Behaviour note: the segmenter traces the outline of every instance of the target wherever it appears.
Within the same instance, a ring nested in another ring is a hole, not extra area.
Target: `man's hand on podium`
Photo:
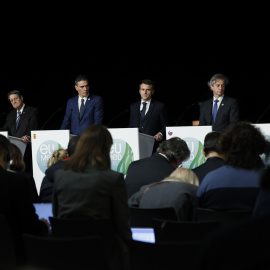
[[[26,136],[24,136],[21,138],[23,142],[25,142],[26,143],[30,141],[30,136],[24,135]]]

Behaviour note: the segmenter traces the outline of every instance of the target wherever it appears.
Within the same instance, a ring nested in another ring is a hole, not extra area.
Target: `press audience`
[[[220,143],[220,137],[221,133],[213,131],[206,134],[204,141],[203,153],[206,159],[206,162],[197,167],[191,170],[197,175],[200,184],[207,173],[224,165],[224,161],[222,155],[221,156]]]
[[[148,185],[142,186],[140,190],[131,196],[128,201],[128,205],[143,208],[158,208],[173,207],[175,210],[179,221],[191,221],[193,217],[194,204],[199,183],[198,178],[192,170],[184,168],[178,168],[168,177],[161,181]]]
[[[62,150],[54,153],[48,162],[48,168],[45,172],[45,175],[42,181],[40,190],[39,199],[40,203],[45,203],[52,202],[52,195],[53,189],[54,175],[55,171],[62,167],[69,158],[71,157],[75,150],[78,141],[80,136],[78,135],[70,138],[68,145],[67,150]]]
[[[22,153],[18,146],[12,143],[11,144],[11,154],[10,171],[12,171],[16,173],[24,176],[27,178],[31,195],[31,199],[33,203],[37,203],[39,200],[39,199],[36,186],[35,181],[32,174],[26,171],[25,170],[26,167]]]
[[[74,153],[64,166],[55,172],[53,191],[53,213],[54,217],[75,219],[82,218],[107,218],[111,220],[117,236],[119,237],[119,246],[123,247],[123,245],[127,239],[131,239],[131,231],[128,225],[129,213],[125,183],[123,174],[115,171],[111,170],[110,155],[110,151],[113,141],[110,133],[104,125],[100,124],[93,124],[85,129],[81,135]],[[116,254],[117,250],[111,250],[111,255]]]
[[[156,152],[150,157],[134,161],[130,164],[128,168],[127,173],[125,180],[127,189],[128,198],[130,198],[134,193],[139,191],[142,186],[146,185],[163,180],[164,178],[168,176],[186,160],[190,157],[190,151],[188,147],[186,142],[178,137],[174,137],[160,143],[158,148]]]
[[[39,220],[35,212],[35,209],[31,200],[31,196],[27,178],[24,176],[13,172],[7,171],[11,158],[10,145],[8,140],[6,141],[4,136],[0,134],[0,180],[0,215],[2,215],[6,218],[11,230],[14,241],[13,241],[15,248],[17,261],[16,263],[19,267],[25,263],[26,259],[23,246],[22,237],[23,233],[38,235],[48,235],[49,222],[44,219]]]
[[[207,174],[198,189],[196,200],[196,207],[206,208],[218,210],[249,209],[253,210],[257,196],[260,189],[260,176],[264,166],[263,162],[260,155],[266,151],[268,142],[258,128],[247,122],[238,122],[230,127],[220,138],[221,144],[221,152],[224,157],[224,161],[225,165]]]

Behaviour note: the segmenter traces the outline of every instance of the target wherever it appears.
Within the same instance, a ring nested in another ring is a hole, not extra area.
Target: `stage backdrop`
[[[168,139],[174,137],[178,137],[186,141],[187,144],[191,152],[190,157],[189,159],[182,164],[184,168],[189,168],[191,169],[196,167],[204,163],[206,159],[202,151],[204,139],[206,134],[212,131],[212,126],[182,126],[178,127],[174,126],[176,127],[166,127],[166,139]]]

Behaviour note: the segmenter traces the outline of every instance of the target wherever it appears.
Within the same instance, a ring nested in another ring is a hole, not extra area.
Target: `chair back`
[[[65,270],[70,269],[78,269],[82,270],[87,269],[112,269],[109,260],[108,255],[105,249],[104,244],[101,238],[96,236],[88,237],[74,237],[70,238],[60,237],[46,237],[24,234],[23,238],[27,260],[26,266],[35,269]]]
[[[175,221],[165,220],[153,219],[154,229],[155,235],[155,239],[157,242],[161,241],[161,242],[165,241],[170,242],[181,242],[198,241],[202,241],[210,234],[216,230],[221,226],[221,222],[217,221]]]
[[[175,211],[173,207],[159,208],[141,208],[137,207],[129,206],[130,215],[129,226],[132,227],[153,227],[153,224],[152,219],[154,218],[166,220],[172,220],[176,221],[177,220],[177,216]]]
[[[16,253],[15,249],[14,242],[11,230],[5,216],[1,215],[0,216],[0,269],[13,269],[16,265]]]
[[[196,210],[198,221],[214,220],[222,222],[233,222],[242,221],[244,220],[252,217],[252,210],[250,209],[230,210],[215,210],[203,208],[197,208]]]

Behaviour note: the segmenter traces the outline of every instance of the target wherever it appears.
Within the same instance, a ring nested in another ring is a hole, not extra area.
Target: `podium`
[[[17,137],[11,136],[8,135],[8,131],[1,131],[0,134],[8,138],[11,143],[16,145],[21,151],[23,156],[24,156],[25,151],[27,143],[25,143],[21,140],[22,139]]]
[[[202,150],[203,148],[204,139],[207,133],[212,132],[212,126],[181,126],[177,127],[172,126],[174,127],[166,127],[166,139],[168,139],[174,137],[178,137],[186,141],[187,144],[191,153],[189,159],[182,164],[184,168],[187,168],[192,169],[204,163],[206,160]]]
[[[112,136],[113,140],[113,144],[110,152],[111,162],[111,169],[122,173],[126,175],[129,164],[133,161],[148,157],[152,155],[153,147],[154,147],[155,137],[140,133],[138,128],[114,128],[112,129],[108,129]]]
[[[112,136],[113,142],[110,153],[111,163],[111,169],[123,173],[125,176],[129,165],[132,161],[151,156],[154,144],[155,137],[139,133],[138,128],[121,128],[119,129],[108,129]],[[58,149],[66,149],[68,145],[70,138],[76,135],[70,133],[70,130],[44,130],[40,131],[31,131],[32,152],[33,168],[33,173],[38,193],[40,193],[40,187],[47,168],[47,163],[53,152]]]
[[[40,193],[40,187],[43,179],[45,175],[45,172],[47,168],[47,164],[49,159],[55,150],[60,149],[66,149],[68,145],[70,134],[69,130],[42,130],[40,131],[31,131],[32,154],[33,172],[33,177],[34,177],[38,194]]]

